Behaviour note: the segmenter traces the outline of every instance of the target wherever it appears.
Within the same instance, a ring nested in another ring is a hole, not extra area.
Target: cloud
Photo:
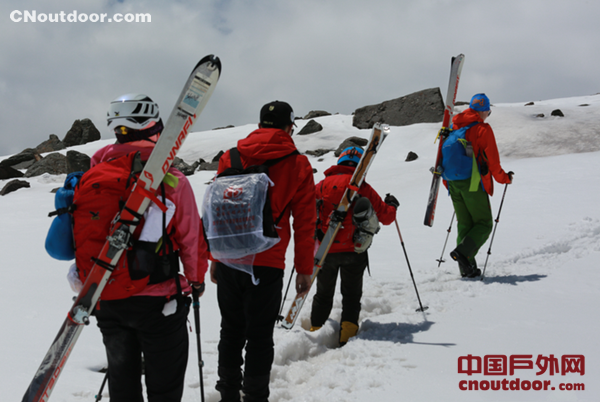
[[[299,116],[317,108],[349,115],[357,108],[439,85],[445,95],[451,57],[463,52],[466,56],[458,99],[469,99],[473,93],[486,92],[494,102],[516,102],[590,94],[600,92],[600,78],[596,72],[600,28],[594,19],[600,12],[599,2],[579,0],[531,0],[525,1],[451,0],[306,0],[301,2],[289,0],[136,1],[22,1],[9,0],[0,5],[0,13],[7,19],[13,10],[35,10],[39,13],[73,12],[108,15],[150,13],[151,23],[89,23],[10,22],[0,25],[0,52],[0,156],[38,145],[52,133],[62,138],[75,119],[91,118],[107,139],[111,134],[104,129],[107,104],[122,93],[145,92],[160,104],[163,114],[169,113],[189,71],[202,56],[213,53],[222,58],[223,74],[211,101],[194,129],[203,130],[230,124],[238,125],[256,122],[259,108],[274,98],[289,101]]]

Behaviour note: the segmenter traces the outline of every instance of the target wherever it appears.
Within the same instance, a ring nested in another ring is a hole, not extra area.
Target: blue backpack
[[[475,190],[480,177],[476,159],[471,145],[465,138],[466,131],[478,123],[478,121],[456,130],[452,130],[449,135],[444,141],[442,147],[442,177],[448,181],[464,180],[469,178],[476,179],[471,181],[471,188],[475,180]]]
[[[56,210],[48,215],[51,216],[56,215],[49,230],[45,243],[46,250],[51,257],[60,260],[66,261],[73,260],[75,256],[72,215],[68,211],[73,202],[75,188],[84,172],[76,172],[68,174],[63,187],[59,188],[55,196],[55,206]]]

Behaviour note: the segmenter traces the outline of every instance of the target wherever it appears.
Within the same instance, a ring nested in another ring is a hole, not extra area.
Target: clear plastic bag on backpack
[[[268,237],[263,234],[263,215],[269,186],[273,184],[267,175],[263,173],[256,173],[221,177],[216,178],[206,191],[202,207],[202,218],[211,253],[217,260],[234,260],[257,254],[271,248],[281,240],[277,237]]]

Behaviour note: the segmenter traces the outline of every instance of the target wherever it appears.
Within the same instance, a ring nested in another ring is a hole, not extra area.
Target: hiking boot
[[[468,278],[475,278],[481,276],[482,272],[479,268],[473,267],[470,273],[468,274],[467,275]]]
[[[450,251],[450,255],[453,260],[458,262],[460,272],[462,277],[466,277],[471,273],[472,269],[471,263],[469,262],[468,258],[463,255],[456,249],[451,252]]]
[[[356,336],[359,327],[355,324],[348,321],[343,321],[341,324],[340,334],[340,338],[339,340],[340,346],[344,346],[348,341],[350,338]]]
[[[463,255],[455,249],[450,254],[453,260],[457,261],[459,265],[460,272],[462,277],[473,278],[481,276],[481,270],[476,267],[476,262],[473,264]]]
[[[265,375],[257,376],[245,376],[243,382],[243,391],[244,395],[243,400],[245,402],[268,402],[268,398],[270,394],[269,386],[270,378],[270,373]]]
[[[215,388],[221,395],[221,402],[240,402],[241,400],[240,390],[242,389],[242,376],[241,369],[234,369],[219,367],[218,372],[219,379],[217,381]]]

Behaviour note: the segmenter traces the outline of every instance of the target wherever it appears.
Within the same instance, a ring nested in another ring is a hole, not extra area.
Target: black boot
[[[231,369],[218,367],[218,373],[219,379],[216,384],[215,389],[221,393],[221,402],[240,402],[241,400],[240,391],[242,387],[242,378],[241,369]]]
[[[468,277],[468,275],[472,272],[471,265],[467,257],[466,257],[459,252],[457,248],[451,252],[450,251],[450,255],[453,260],[458,262],[460,273],[461,273],[461,277]]]
[[[474,264],[471,263],[468,258],[459,252],[457,248],[450,253],[451,258],[456,261],[457,261],[459,265],[459,269],[462,277],[474,278],[481,275],[481,270],[476,267],[476,263]]]
[[[270,378],[270,374],[266,375],[258,376],[244,376],[244,382],[243,391],[244,395],[243,402],[268,402],[268,398],[270,393],[269,388]]]

